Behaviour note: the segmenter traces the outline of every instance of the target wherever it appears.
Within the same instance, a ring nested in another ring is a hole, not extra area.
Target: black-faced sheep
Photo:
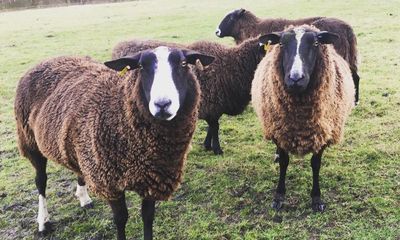
[[[252,89],[252,104],[262,125],[265,139],[272,140],[277,146],[279,154],[280,174],[279,181],[272,206],[277,209],[282,207],[285,191],[285,177],[289,159],[289,153],[300,155],[312,153],[311,163],[313,174],[313,185],[311,193],[312,201],[312,208],[316,211],[323,211],[325,206],[320,197],[319,178],[319,173],[322,155],[325,148],[330,145],[337,143],[342,139],[345,122],[354,104],[354,86],[350,70],[346,62],[334,49],[330,44],[338,38],[335,34],[324,31],[320,31],[314,27],[305,25],[298,27],[291,27],[282,33],[273,33],[259,37],[262,44],[269,42],[273,46],[270,53],[261,61],[256,71]]]
[[[125,227],[128,217],[125,199],[125,190],[133,190],[142,197],[142,217],[144,224],[144,239],[152,239],[152,227],[156,200],[167,200],[177,188],[182,180],[183,172],[189,145],[196,125],[200,95],[200,89],[197,79],[186,64],[194,64],[198,59],[204,65],[210,64],[214,58],[192,51],[160,47],[155,49],[142,52],[130,57],[122,58],[105,63],[109,68],[88,58],[70,57],[60,57],[45,61],[28,71],[19,82],[15,103],[15,110],[19,148],[21,154],[29,159],[36,170],[36,183],[39,193],[39,211],[38,216],[39,232],[46,232],[49,220],[46,205],[46,167],[47,159],[51,159],[75,172],[79,177],[77,195],[87,195],[85,183],[98,195],[106,199],[111,207],[119,239],[125,239]],[[130,77],[125,79],[116,73],[124,68],[132,70]],[[81,198],[81,204],[85,204],[85,198]]]
[[[161,45],[185,47],[189,49],[211,55],[216,57],[215,61],[208,67],[204,68],[192,66],[192,68],[199,81],[202,92],[199,111],[199,118],[205,120],[208,124],[208,131],[204,143],[204,147],[208,150],[213,150],[215,154],[222,154],[223,152],[220,146],[219,137],[219,118],[224,114],[233,115],[237,115],[243,112],[250,100],[250,95],[251,83],[257,65],[265,54],[260,48],[258,44],[258,39],[250,39],[235,47],[228,47],[214,42],[201,41],[186,45],[149,40],[145,41],[141,40],[134,40],[119,43],[113,50],[113,58],[116,58],[130,55],[142,50],[156,47]]]
[[[359,84],[360,78],[358,74],[357,45],[356,37],[352,28],[350,25],[343,21],[335,18],[315,17],[292,20],[278,18],[274,19],[260,19],[251,12],[244,9],[239,9],[231,12],[226,15],[219,25],[216,31],[216,35],[219,37],[225,37],[229,36],[234,38],[235,42],[238,44],[249,38],[257,37],[261,34],[283,31],[285,27],[291,25],[295,26],[297,25],[308,24],[313,25],[319,29],[324,31],[328,31],[337,34],[339,38],[333,43],[333,45],[339,55],[340,55],[349,63],[356,90],[355,95],[356,105],[359,101]]]
[[[233,37],[237,45],[241,43],[247,39],[251,38],[256,37],[261,34],[264,34],[272,32],[281,31],[287,26],[291,25],[295,25],[310,24],[315,21],[324,18],[322,17],[314,17],[298,19],[294,20],[279,18],[273,18],[261,19],[256,16],[251,12],[247,10],[243,9],[238,9],[230,12],[226,15],[220,23],[215,32],[217,36],[221,38],[226,37]]]

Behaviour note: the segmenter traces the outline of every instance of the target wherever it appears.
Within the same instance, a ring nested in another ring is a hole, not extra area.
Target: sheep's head
[[[227,14],[223,19],[217,28],[215,33],[218,37],[222,38],[228,36],[234,37],[238,34],[239,29],[236,29],[235,26],[236,26],[238,21],[239,21],[246,11],[245,9],[237,9]]]
[[[292,27],[283,32],[276,33],[272,33],[259,37],[260,44],[269,44],[273,45],[279,43],[281,52],[280,55],[279,63],[282,67],[284,83],[287,91],[295,94],[299,94],[305,91],[310,84],[310,77],[313,74],[316,62],[320,53],[319,48],[320,44],[332,44],[338,37],[336,34],[325,31],[321,31],[309,26],[304,25],[299,27]]]
[[[187,64],[195,64],[198,59],[205,67],[213,62],[214,57],[204,55],[194,51],[177,49],[162,46],[151,50],[146,50],[138,53],[133,56],[125,57],[104,63],[107,67],[120,71],[127,68],[131,70],[139,68],[139,76],[146,103],[151,114],[155,117],[162,120],[171,120],[176,116],[181,105],[184,103],[188,88],[188,82],[195,78]]]

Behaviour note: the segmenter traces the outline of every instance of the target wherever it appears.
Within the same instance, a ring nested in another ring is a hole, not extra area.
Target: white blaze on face
[[[80,202],[80,206],[83,207],[91,203],[92,201],[88,194],[87,190],[87,186],[86,185],[82,186],[81,187],[78,183],[75,195],[79,200]]]
[[[39,232],[41,232],[45,230],[45,223],[49,221],[49,216],[47,208],[46,198],[40,194],[39,197],[39,207],[37,220],[39,227]]]
[[[172,102],[169,106],[164,109],[165,112],[172,115],[166,119],[170,120],[175,117],[180,106],[179,99],[179,93],[177,89],[173,80],[172,73],[172,69],[168,60],[170,53],[169,49],[166,47],[159,47],[154,50],[157,59],[157,63],[155,67],[154,78],[153,83],[151,87],[150,93],[149,110],[154,117],[161,110],[158,105],[163,102]]]
[[[297,43],[296,49],[296,53],[292,67],[290,71],[290,75],[297,75],[302,76],[304,71],[303,70],[303,63],[300,57],[299,51],[301,42],[301,40],[305,32],[304,28],[298,27],[300,28],[295,28],[294,30]]]

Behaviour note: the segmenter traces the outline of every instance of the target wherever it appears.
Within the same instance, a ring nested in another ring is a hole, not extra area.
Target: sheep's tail
[[[349,63],[351,71],[356,73],[358,72],[358,68],[359,60],[357,48],[357,40],[355,35],[353,29],[350,29],[348,32],[347,36],[349,44]]]

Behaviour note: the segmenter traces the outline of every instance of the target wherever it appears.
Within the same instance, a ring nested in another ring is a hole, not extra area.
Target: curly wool
[[[188,94],[179,114],[169,122],[154,119],[144,104],[144,97],[141,89],[137,70],[133,71],[132,78],[125,79],[103,65],[87,58],[69,57],[59,57],[41,63],[26,73],[19,83],[15,104],[19,148],[22,155],[28,157],[39,151],[47,158],[55,161],[84,177],[90,189],[98,195],[108,199],[116,199],[125,190],[134,190],[143,198],[157,200],[167,200],[177,188],[182,180],[187,153],[196,124],[199,95],[199,86],[193,74],[189,83]]]
[[[293,154],[304,155],[308,153],[317,153],[325,146],[338,143],[342,139],[345,122],[354,104],[354,86],[351,73],[347,63],[335,51],[331,45],[320,45],[315,67],[309,83],[315,83],[302,95],[291,95],[285,91],[282,69],[279,65],[282,55],[279,46],[274,46],[271,51],[260,63],[256,71],[252,88],[252,104],[259,119],[262,124],[265,139],[272,140],[282,149]]]

